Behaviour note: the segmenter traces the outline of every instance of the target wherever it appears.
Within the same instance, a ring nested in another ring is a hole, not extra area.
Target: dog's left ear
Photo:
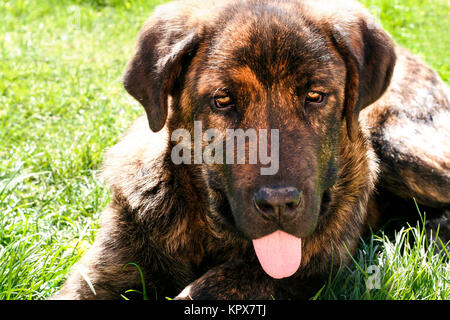
[[[348,135],[351,141],[355,141],[357,136],[359,127],[358,118],[361,110],[373,103],[381,97],[387,89],[390,84],[396,61],[396,57],[394,44],[389,35],[375,22],[373,18],[362,18],[356,22],[342,26],[338,24],[331,26],[332,32],[332,39],[347,66],[347,73],[345,107],[344,111],[346,119]]]

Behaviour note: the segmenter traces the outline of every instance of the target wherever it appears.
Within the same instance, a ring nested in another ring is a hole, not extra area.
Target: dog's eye
[[[214,100],[214,104],[217,109],[222,109],[220,110],[232,108],[234,106],[232,98],[229,96],[224,96],[220,97],[215,97]]]
[[[319,104],[323,102],[325,98],[325,94],[322,94],[324,93],[313,91],[311,91],[307,93],[306,98],[306,103],[308,104],[312,103],[313,104]]]

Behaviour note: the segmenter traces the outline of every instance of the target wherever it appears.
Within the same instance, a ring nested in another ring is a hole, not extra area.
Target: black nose
[[[264,217],[271,220],[280,222],[287,219],[294,218],[296,214],[300,211],[304,203],[303,192],[294,187],[273,188],[265,187],[255,192],[255,205],[259,212],[263,214]]]

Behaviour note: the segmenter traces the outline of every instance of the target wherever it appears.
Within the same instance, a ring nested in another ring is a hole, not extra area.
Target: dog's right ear
[[[343,27],[338,24],[334,24],[330,29],[332,30],[332,37],[335,45],[345,62],[347,67],[347,75],[345,109],[348,136],[352,142],[356,140],[359,125],[358,120],[360,111],[380,98],[385,92],[390,84],[396,62],[396,56],[394,44],[389,35],[370,17],[365,17],[352,24],[348,22]]]
[[[144,106],[152,132],[159,132],[165,125],[168,114],[168,96],[172,94],[182,73],[183,67],[189,62],[199,43],[199,35],[196,29],[182,22],[187,20],[180,18],[179,10],[177,15],[173,14],[174,7],[171,11],[162,9],[158,11],[146,22],[139,35],[136,51],[126,70],[123,81],[126,91]]]
[[[324,29],[346,65],[346,83],[344,109],[344,115],[346,119],[348,136],[352,142],[357,139],[359,128],[358,118],[361,110],[378,100],[385,92],[390,84],[396,62],[395,44],[389,35],[362,5],[358,1],[346,0],[303,0],[301,3],[311,20],[316,21],[318,27]]]

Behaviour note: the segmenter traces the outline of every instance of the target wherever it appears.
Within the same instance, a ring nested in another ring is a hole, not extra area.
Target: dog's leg
[[[311,276],[299,278],[294,277],[278,280],[272,278],[265,274],[260,267],[247,261],[234,261],[216,267],[210,270],[200,278],[188,285],[174,300],[274,300],[293,299],[291,298],[306,300],[314,296],[318,291],[326,282],[327,275],[316,274]]]
[[[111,236],[118,232],[116,225],[106,223],[99,231],[95,241],[92,247],[82,259],[74,266],[73,270],[59,292],[50,298],[52,300],[101,300],[120,299],[120,294],[129,289],[139,288],[140,280],[140,276],[137,268],[123,268],[128,263],[133,262],[133,258],[130,254],[131,250],[128,250],[125,243],[119,243]],[[107,218],[115,213],[114,208],[108,208],[105,214]]]
[[[108,264],[95,257],[102,249],[98,247],[93,247],[89,253],[78,263],[74,267],[69,277],[59,292],[50,298],[50,300],[115,300],[120,299],[120,294],[129,289],[135,288],[137,284],[136,279],[136,273],[122,272],[123,265],[119,263],[115,264]]]
[[[261,269],[254,265],[247,262],[239,261],[233,261],[216,267],[210,270],[198,279],[185,288],[174,300],[271,300],[275,299],[275,280],[266,275]]]
[[[234,261],[223,264],[212,269],[207,272],[200,278],[188,285],[174,300],[279,300],[295,298],[296,299],[309,299],[325,284],[327,275],[313,275],[306,278],[298,278],[294,277],[278,280],[271,278],[263,271],[259,265],[245,261]]]

